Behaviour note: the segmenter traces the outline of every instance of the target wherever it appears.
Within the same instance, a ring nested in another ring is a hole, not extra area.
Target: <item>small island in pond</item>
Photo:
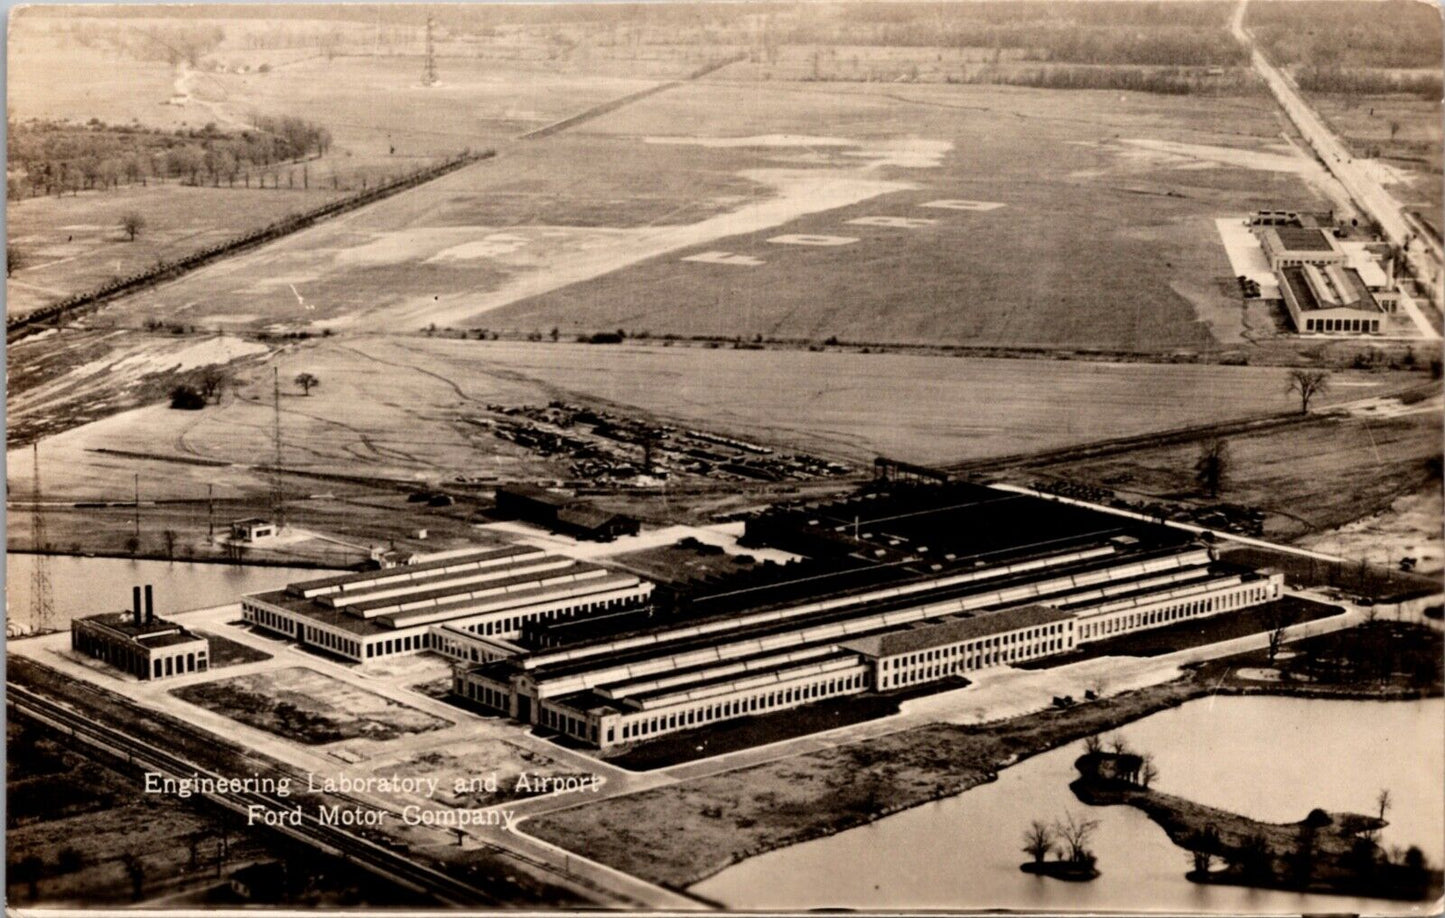
[[[1024,836],[1023,850],[1031,856],[1032,860],[1021,865],[1020,869],[1025,872],[1071,882],[1081,882],[1093,880],[1101,874],[1096,867],[1096,857],[1087,847],[1090,838],[1099,825],[1098,820],[1077,820],[1072,813],[1066,813],[1064,817],[1051,825],[1037,820],[1033,821]],[[1056,859],[1048,860],[1049,853],[1056,853]]]
[[[1074,763],[1081,776],[1069,786],[1080,800],[1091,805],[1130,805],[1141,810],[1164,829],[1173,843],[1194,853],[1194,868],[1185,876],[1194,882],[1419,901],[1436,900],[1442,892],[1442,872],[1428,864],[1419,848],[1388,852],[1379,844],[1379,832],[1387,823],[1383,817],[1390,804],[1388,792],[1381,792],[1379,816],[1313,810],[1299,822],[1280,824],[1266,823],[1149,788],[1157,773],[1149,756],[1131,753],[1115,742],[1116,751],[1105,751],[1095,743]]]

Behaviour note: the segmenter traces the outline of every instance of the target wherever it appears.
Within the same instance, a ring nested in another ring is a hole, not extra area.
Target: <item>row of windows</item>
[[[208,671],[208,653],[206,649],[182,651],[167,654],[162,650],[151,650],[148,655],[145,649],[116,643],[83,631],[72,631],[72,648],[78,650],[142,679],[149,677],[158,678],[187,673]]]
[[[501,711],[510,711],[510,694],[468,680],[463,682],[460,693],[471,700]]]
[[[370,658],[421,650],[428,649],[426,633],[419,633],[411,635],[405,635],[395,638],[372,641],[365,646],[365,657]]]
[[[1188,618],[1236,609],[1270,599],[1272,586],[1255,586],[1244,590],[1236,590],[1220,596],[1173,605],[1158,609],[1119,615],[1104,621],[1080,624],[1079,640],[1091,640],[1139,629],[1157,626]]]
[[[542,725],[560,731],[576,738],[596,742],[596,729],[595,725],[584,720],[570,716],[547,706],[542,706],[540,718]]]
[[[295,627],[293,621],[288,617],[278,615],[266,608],[254,607],[249,604],[243,604],[243,619],[289,636],[295,636]]]
[[[1307,332],[1364,332],[1377,333],[1379,329],[1379,320],[1343,319],[1307,319],[1305,323]]]
[[[940,679],[961,672],[1010,663],[1063,651],[1069,646],[1065,637],[1049,637],[1023,641],[1010,640],[1001,646],[993,644],[990,640],[966,642],[922,653],[881,661],[878,689],[883,690]],[[1024,632],[1018,632],[1007,637],[1021,636]],[[893,671],[885,673],[881,671],[886,668]]]
[[[156,678],[178,674],[196,672],[203,672],[207,670],[207,663],[206,652],[196,653],[187,653],[183,659],[178,655],[152,660],[153,668],[152,677]]]
[[[622,724],[620,739],[625,742],[648,738],[669,732],[719,720],[764,711],[794,706],[827,697],[863,690],[867,686],[865,673],[854,673],[808,684],[767,692],[760,692],[751,696],[703,705],[687,710],[649,717],[643,716]],[[607,739],[609,744],[617,741],[610,729]]]
[[[339,654],[355,658],[361,655],[359,642],[341,637],[330,632],[306,626],[304,639],[306,643],[329,649]],[[366,649],[370,651],[370,646]]]
[[[561,608],[545,610],[476,622],[459,626],[470,632],[485,636],[509,636],[519,634],[523,624],[528,622],[554,620],[572,617],[578,614],[617,609],[634,602],[632,598],[617,598],[573,605]]]

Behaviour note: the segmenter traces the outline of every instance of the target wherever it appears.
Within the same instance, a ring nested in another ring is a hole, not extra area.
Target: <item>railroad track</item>
[[[303,813],[300,824],[267,827],[354,863],[387,880],[428,895],[442,903],[459,907],[494,907],[510,904],[486,891],[440,871],[416,863],[394,851],[339,828],[320,823],[314,814]],[[183,758],[105,726],[9,680],[6,684],[6,705],[65,734],[133,764],[140,765],[172,778],[224,777]],[[278,811],[295,809],[293,804],[277,796],[256,791],[231,794],[197,793],[199,797],[244,816],[250,806],[259,805]]]

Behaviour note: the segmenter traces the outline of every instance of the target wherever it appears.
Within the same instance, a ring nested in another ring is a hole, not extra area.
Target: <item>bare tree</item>
[[[1381,789],[1376,799],[1379,815],[1379,820],[1384,821],[1386,812],[1392,807],[1392,797],[1388,789]]]
[[[121,217],[120,224],[122,229],[127,235],[129,240],[132,241],[146,228],[146,220],[139,212],[131,211],[126,213]]]
[[[133,852],[127,852],[122,858],[126,873],[132,885],[132,897],[134,901],[139,901],[143,897],[145,874],[145,867],[140,857]]]
[[[1118,755],[1123,755],[1129,752],[1129,748],[1126,741],[1122,735],[1116,734],[1109,742],[1109,746],[1112,752]]]
[[[1318,370],[1295,369],[1290,372],[1287,392],[1299,394],[1301,406],[1301,414],[1308,414],[1309,406],[1313,398],[1328,391],[1330,375],[1328,371]]]
[[[1195,481],[1213,499],[1218,497],[1227,473],[1229,462],[1228,442],[1220,439],[1214,439],[1203,444],[1198,458],[1195,464]]]
[[[1086,753],[1093,754],[1097,754],[1103,751],[1103,743],[1101,738],[1096,734],[1092,734],[1085,738],[1084,745]]]
[[[179,534],[173,529],[167,528],[162,533],[162,537],[164,542],[166,555],[168,559],[173,557],[177,539]]]
[[[1154,756],[1150,753],[1145,753],[1142,757],[1142,764],[1139,777],[1139,782],[1145,789],[1149,788],[1153,780],[1157,779],[1159,773],[1154,761]]]
[[[1271,603],[1264,609],[1264,619],[1269,628],[1268,637],[1268,659],[1271,666],[1275,664],[1287,628],[1294,624],[1295,616],[1279,603]]]
[[[1024,834],[1024,844],[1022,850],[1033,858],[1034,864],[1041,864],[1050,850],[1052,850],[1054,842],[1054,834],[1050,826],[1038,820],[1034,820]]]
[[[1054,831],[1065,846],[1068,859],[1077,863],[1089,860],[1093,857],[1087,846],[1090,839],[1101,823],[1096,820],[1078,820],[1066,810],[1065,817],[1054,824]]]
[[[205,399],[212,401],[217,399],[221,390],[229,378],[225,370],[218,366],[213,365],[204,369],[199,378],[199,388],[202,395]]]
[[[301,387],[303,391],[303,395],[308,396],[311,389],[319,385],[319,378],[308,372],[302,372],[295,377],[294,381],[297,386]]]
[[[24,257],[19,247],[13,244],[7,244],[6,251],[6,277],[12,276],[14,272],[24,266]]]

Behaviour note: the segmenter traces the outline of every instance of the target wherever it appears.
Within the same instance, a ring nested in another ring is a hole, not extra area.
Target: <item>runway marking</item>
[[[850,224],[855,225],[877,226],[899,228],[917,228],[937,224],[937,220],[929,218],[921,218],[890,216],[868,216],[846,221]]]
[[[788,234],[769,239],[769,243],[814,246],[838,246],[850,244],[859,241],[857,237],[846,237],[826,235],[802,234]]]
[[[714,264],[752,266],[764,264],[763,260],[755,257],[722,251],[710,251],[684,257],[680,260],[687,261]]]
[[[945,199],[925,203],[921,206],[937,208],[980,212],[994,210],[1007,206],[1002,203],[955,199]]]

